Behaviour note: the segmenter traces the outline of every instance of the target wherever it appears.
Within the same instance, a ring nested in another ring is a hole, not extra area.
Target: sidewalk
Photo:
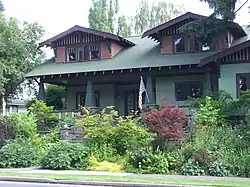
[[[250,182],[250,178],[227,177],[223,177],[203,176],[191,176],[175,175],[171,175],[151,174],[143,174],[123,173],[113,173],[107,172],[89,171],[69,170],[48,170],[36,168],[27,168],[23,169],[0,169],[0,172],[10,172],[25,173],[30,174],[28,173],[35,174],[48,174],[67,175],[80,175],[99,176],[118,176],[123,177],[128,176],[140,178],[162,178],[166,179],[169,178],[174,179],[172,178],[183,179],[193,179],[212,180],[219,180],[238,181],[246,181]]]
[[[248,184],[242,186],[250,186],[250,178],[223,177],[199,176],[191,176],[169,175],[145,174],[121,173],[98,172],[92,171],[87,171],[65,170],[63,171],[59,170],[45,170],[37,168],[27,168],[23,169],[0,169],[0,173],[8,174],[0,177],[0,180],[5,181],[28,182],[44,183],[69,184],[81,185],[106,186],[135,186],[142,187],[140,186],[157,187],[179,187],[197,185],[194,181],[198,182],[203,181],[202,185],[206,185],[214,186],[213,182],[219,183],[223,181],[227,182],[228,186],[236,186],[235,183]],[[111,180],[109,179],[118,178],[130,178],[137,179],[133,182],[127,180],[121,181]],[[192,185],[184,185],[183,182],[184,181],[193,181]],[[74,178],[70,178],[58,177],[60,176],[70,176]],[[91,176],[95,180],[88,180]],[[9,177],[8,173],[12,174],[14,173],[16,175],[10,175]],[[102,178],[106,178],[106,180],[98,180]],[[157,181],[157,183],[153,183],[151,180]],[[159,181],[165,181],[165,183],[158,182]],[[179,184],[178,185],[179,181],[183,181]],[[78,176],[81,179],[77,179]],[[172,182],[176,180],[178,182]],[[38,177],[42,176],[42,178]],[[148,182],[141,182],[146,181]]]

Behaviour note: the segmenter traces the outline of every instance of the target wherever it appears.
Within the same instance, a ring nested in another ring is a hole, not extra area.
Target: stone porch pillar
[[[45,92],[44,83],[43,79],[40,79],[39,86],[38,96],[37,99],[43,101],[45,101],[46,97],[45,99]]]

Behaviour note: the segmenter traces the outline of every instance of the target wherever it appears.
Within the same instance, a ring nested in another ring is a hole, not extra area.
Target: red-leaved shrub
[[[157,133],[158,137],[162,140],[170,140],[175,139],[182,138],[184,132],[182,127],[186,121],[188,119],[187,118],[184,113],[180,108],[167,104],[163,106],[158,110],[155,110],[149,113],[145,118],[147,124],[149,128],[153,131]]]

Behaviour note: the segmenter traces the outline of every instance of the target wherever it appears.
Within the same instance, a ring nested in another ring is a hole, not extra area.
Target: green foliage
[[[136,150],[138,151],[133,152],[129,155],[128,162],[126,166],[126,169],[129,173],[130,171],[138,173],[145,173],[164,174],[169,174],[169,169],[173,169],[174,168],[176,164],[176,160],[172,157],[169,155],[163,153],[158,150],[156,152],[152,152],[152,150],[142,149]]]
[[[217,162],[219,161],[215,162],[211,165],[210,165],[208,169],[208,173],[210,176],[225,177],[232,175],[230,173],[229,166],[227,166],[223,161]]]
[[[112,144],[119,154],[123,155],[128,151],[132,151],[141,147],[145,147],[149,144],[150,138],[155,134],[148,132],[148,130],[147,129],[138,125],[136,120],[134,119],[128,119],[126,120],[122,120],[120,124],[115,127],[115,132],[112,138],[113,140]]]
[[[113,110],[113,107],[108,107],[107,109],[110,109],[110,112],[106,112],[106,109],[104,109],[100,111],[101,112],[95,114],[91,114],[91,110],[87,108],[84,108],[84,114],[80,119],[76,120],[76,123],[77,127],[82,128],[84,132],[86,138],[91,138],[96,144],[101,145],[109,144],[113,141],[112,138],[114,135],[115,124],[116,120],[119,116],[117,111]]]
[[[6,144],[6,141],[11,139],[15,138],[18,131],[17,125],[15,121],[9,117],[8,116],[4,116],[0,115],[0,130],[1,128],[0,133],[0,147],[1,147]]]
[[[200,167],[198,163],[193,160],[190,160],[182,166],[181,170],[181,174],[185,175],[196,176],[200,176],[205,175],[205,170]]]
[[[128,37],[132,35],[132,28],[133,30],[132,25],[133,27],[132,23],[133,25],[131,18],[127,18],[125,17],[127,16],[123,15],[119,17],[118,20],[118,35],[125,37]]]
[[[95,171],[112,172],[123,172],[123,166],[117,163],[107,162],[109,161],[103,161],[99,162],[98,159],[93,156],[92,155],[89,159],[89,165],[88,170]]]
[[[39,164],[39,154],[38,152],[32,145],[29,141],[22,139],[16,139],[12,141],[11,141],[0,150],[0,167],[3,168],[23,168],[27,167],[36,166]]]
[[[38,42],[44,34],[44,31],[41,26],[37,23],[29,23],[25,22],[20,24],[17,19],[11,18],[6,18],[2,13],[0,16],[0,26],[1,30],[0,39],[1,56],[0,61],[0,106],[2,101],[2,96],[6,99],[22,91],[22,87],[24,79],[25,74],[32,70],[36,66],[41,63],[44,57],[44,53],[38,49]]]
[[[16,113],[11,115],[11,119],[17,123],[18,131],[17,136],[19,136],[24,137],[29,139],[34,137],[35,135],[36,137],[37,129],[36,119],[34,115],[35,114],[29,113],[31,114],[25,113]]]
[[[195,117],[195,123],[199,125],[210,126],[215,126],[224,125],[225,121],[225,116],[221,115],[220,113],[220,109],[218,109],[213,106],[213,102],[211,97],[207,96],[205,100],[205,104],[200,104],[199,112],[196,112]]]
[[[86,138],[89,138],[96,143],[98,147],[105,146],[110,146],[116,149],[119,154],[124,155],[127,151],[131,151],[137,148],[142,147],[147,145],[151,136],[151,134],[146,128],[139,126],[137,120],[130,117],[124,119],[120,116],[119,116],[117,111],[113,110],[113,107],[108,107],[95,114],[91,114],[90,110],[86,108],[84,114],[80,119],[76,120],[77,127],[83,128],[84,133]]]
[[[136,34],[141,34],[148,29],[152,28],[158,25],[166,22],[178,16],[183,12],[184,12],[183,7],[177,6],[169,2],[160,1],[156,1],[152,3],[152,5],[151,6],[147,0],[140,0],[134,17],[135,31]]]
[[[43,159],[41,164],[43,168],[52,169],[59,169],[63,170],[70,169],[79,169],[83,170],[87,168],[89,164],[88,160],[89,152],[89,151],[84,145],[80,144],[74,144],[63,142],[59,142],[53,145],[52,145],[50,149]]]
[[[102,31],[113,33],[115,32],[114,27],[115,29],[114,21],[116,20],[116,16],[119,10],[119,7],[118,0],[92,0],[92,6],[89,10],[89,17],[88,15],[89,24],[90,28],[96,29]]]
[[[51,113],[53,112],[53,107],[51,106],[46,106],[46,103],[42,101],[40,101],[36,99],[31,105],[28,109],[31,114],[32,112],[35,116],[37,121],[37,127],[38,131],[49,131],[55,127],[57,126],[58,122],[58,118],[55,114]]]
[[[233,149],[229,150],[223,152],[221,157],[229,167],[230,172],[233,176],[242,177],[250,177],[250,151],[249,149],[231,150]]]
[[[65,88],[60,86],[54,85],[46,85],[46,102],[47,106],[53,106],[55,110],[58,110],[63,109],[63,103],[62,99],[64,96],[65,92]]]

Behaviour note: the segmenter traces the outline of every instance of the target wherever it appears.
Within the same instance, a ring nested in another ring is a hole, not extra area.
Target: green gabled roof
[[[147,38],[141,39],[141,37],[131,37],[128,39],[137,45],[127,48],[122,51],[117,55],[111,59],[84,62],[72,63],[55,63],[54,58],[46,62],[35,68],[25,76],[28,77],[35,77],[47,75],[68,74],[73,73],[96,72],[100,71],[117,70],[121,70],[138,68],[157,67],[176,66],[180,65],[199,64],[200,60],[204,58],[213,54],[213,52],[190,53],[184,54],[171,54],[173,55],[163,54],[165,55],[160,54],[160,47],[159,43],[157,43]]]

